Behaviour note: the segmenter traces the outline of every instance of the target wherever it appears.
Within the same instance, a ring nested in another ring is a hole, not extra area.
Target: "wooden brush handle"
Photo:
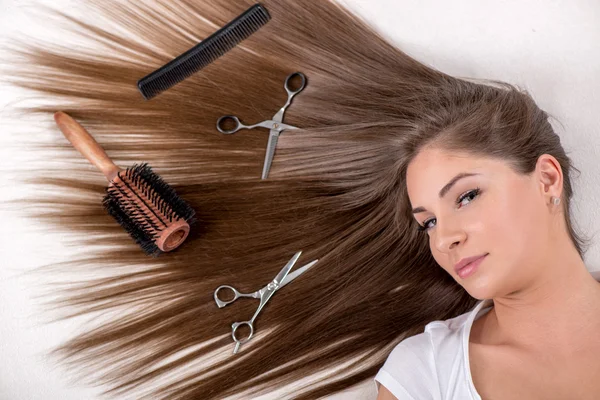
[[[55,121],[63,134],[72,145],[87,159],[100,170],[110,183],[121,169],[115,165],[103,149],[87,131],[86,129],[66,113],[59,111],[54,114]]]

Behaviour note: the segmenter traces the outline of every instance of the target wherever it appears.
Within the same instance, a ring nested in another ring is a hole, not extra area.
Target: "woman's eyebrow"
[[[480,175],[480,173],[473,173],[461,172],[451,179],[440,191],[438,195],[441,200],[449,191],[450,191],[454,184],[458,182],[461,179],[471,176]],[[412,214],[428,211],[423,207],[417,207],[412,210]]]

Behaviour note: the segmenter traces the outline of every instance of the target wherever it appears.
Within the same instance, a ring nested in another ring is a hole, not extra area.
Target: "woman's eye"
[[[480,194],[480,188],[476,188],[476,189],[470,191],[462,195],[457,199],[456,204],[460,204],[466,199],[472,196],[472,200],[471,201]],[[435,218],[433,218],[423,221],[423,226],[419,225],[418,224],[417,230],[420,231],[427,231],[429,230],[429,226],[428,226],[431,221],[435,220]]]

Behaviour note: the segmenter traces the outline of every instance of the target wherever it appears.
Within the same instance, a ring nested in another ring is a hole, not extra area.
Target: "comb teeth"
[[[163,252],[156,246],[156,240],[162,231],[174,221],[182,218],[191,226],[195,221],[195,211],[183,200],[178,196],[176,192],[144,163],[140,165],[135,165],[119,173],[119,179],[115,180],[106,190],[106,194],[103,200],[103,204],[108,213],[114,217],[140,246],[146,254],[156,257]]]
[[[170,88],[216,60],[259,29],[268,22],[271,18],[266,9],[260,4],[255,4],[243,13],[203,41],[155,71],[137,81],[138,88],[145,99],[149,100],[161,92]]]

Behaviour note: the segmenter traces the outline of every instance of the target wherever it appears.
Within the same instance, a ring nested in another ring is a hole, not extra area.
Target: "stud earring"
[[[552,197],[552,201],[554,205],[556,205],[560,204],[561,199],[558,197]]]

